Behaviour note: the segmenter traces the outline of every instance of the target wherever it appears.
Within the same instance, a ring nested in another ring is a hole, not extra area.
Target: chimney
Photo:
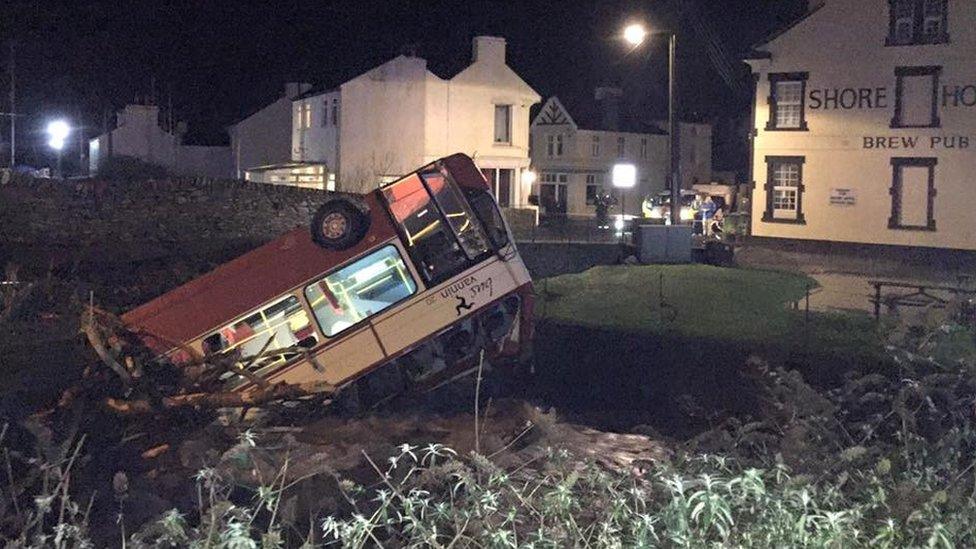
[[[286,82],[284,90],[284,96],[289,99],[294,98],[311,89],[311,84],[299,82]]]
[[[601,118],[602,126],[605,130],[612,131],[619,131],[620,127],[620,109],[623,92],[620,88],[612,87],[599,87],[595,89],[595,99],[599,107]]]
[[[488,36],[476,36],[473,41],[473,62],[482,62],[494,64],[505,64],[506,48],[506,43],[505,38]]]

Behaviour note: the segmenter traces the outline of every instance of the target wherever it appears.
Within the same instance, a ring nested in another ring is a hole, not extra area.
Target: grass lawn
[[[579,274],[564,275],[542,280],[536,285],[541,297],[537,311],[543,318],[559,322],[631,332],[645,332],[745,342],[767,343],[793,333],[798,315],[789,305],[804,298],[807,287],[816,287],[815,281],[805,275],[780,272],[722,268],[700,265],[652,265],[648,266],[610,266],[596,267]]]

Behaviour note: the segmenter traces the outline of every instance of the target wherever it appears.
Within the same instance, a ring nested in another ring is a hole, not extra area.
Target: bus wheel
[[[321,246],[328,249],[339,250],[347,249],[358,243],[364,237],[368,223],[368,218],[362,211],[349,201],[343,200],[333,200],[321,205],[312,219],[311,228],[312,239]]]

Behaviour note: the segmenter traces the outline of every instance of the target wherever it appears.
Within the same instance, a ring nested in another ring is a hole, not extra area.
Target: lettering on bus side
[[[453,283],[441,290],[440,295],[444,298],[448,298],[462,292],[467,288],[478,283],[478,279],[473,276],[468,276],[458,281]]]

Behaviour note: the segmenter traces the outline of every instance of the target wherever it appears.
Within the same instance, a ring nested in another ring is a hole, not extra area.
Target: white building
[[[565,213],[571,216],[591,216],[595,214],[595,197],[602,191],[612,192],[627,215],[640,215],[642,202],[645,197],[658,194],[666,188],[670,168],[669,137],[659,124],[642,124],[621,113],[621,90],[614,88],[598,88],[595,93],[593,108],[589,113],[580,112],[575,119],[556,96],[548,99],[532,122],[532,167],[538,174],[533,190],[544,213]],[[682,188],[688,188],[695,183],[708,183],[711,179],[711,127],[706,124],[681,123],[680,132]],[[634,164],[637,172],[637,186],[623,191],[612,188],[611,173],[614,165],[620,163]]]
[[[285,84],[283,93],[278,99],[227,128],[231,141],[231,152],[234,165],[234,174],[236,178],[243,179],[247,171],[259,171],[287,167],[291,162],[292,100],[311,88],[311,84],[293,82]]]
[[[364,192],[431,161],[458,152],[471,155],[493,183],[499,202],[504,206],[520,207],[528,203],[529,189],[520,184],[523,171],[529,168],[529,109],[542,98],[505,63],[506,45],[503,38],[481,36],[473,40],[473,62],[455,77],[444,79],[430,72],[424,59],[401,55],[333,89],[308,93],[293,101],[292,161],[308,166],[320,166],[324,186],[350,192]]]
[[[230,148],[225,146],[195,146],[182,144],[182,136],[160,128],[159,107],[154,105],[138,105],[130,104],[116,114],[116,128],[89,141],[89,168],[91,174],[97,174],[99,168],[108,158],[120,156],[131,157],[166,168],[172,174],[197,177],[228,178],[232,176],[232,169]]]
[[[752,234],[769,238],[976,250],[976,216],[972,215],[976,191],[973,182],[976,164],[976,4],[973,0],[827,0],[794,26],[760,46],[748,61],[757,79],[753,169]]]

